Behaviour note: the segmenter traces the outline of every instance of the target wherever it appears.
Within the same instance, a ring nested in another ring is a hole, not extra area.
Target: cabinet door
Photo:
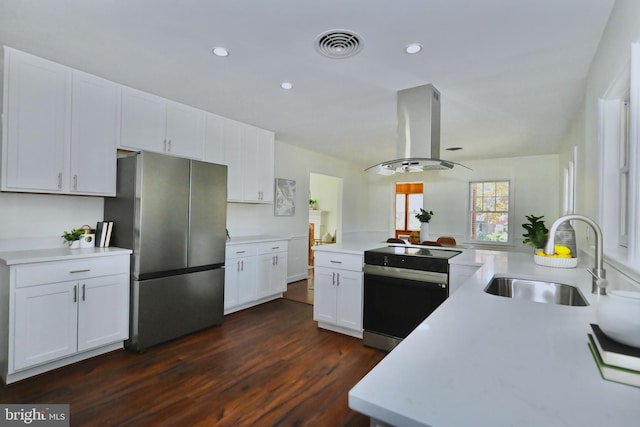
[[[76,282],[65,282],[55,284],[29,287],[17,289],[15,293],[14,353],[13,369],[17,370],[43,363],[70,355],[75,353],[77,348],[77,309],[78,287]]]
[[[140,150],[146,150],[160,152],[165,152],[167,143],[166,136],[166,100],[162,98],[140,91],[123,86],[122,90],[121,111],[121,134],[120,145],[125,148]]]
[[[5,79],[5,102],[7,119],[6,140],[3,144],[2,163],[3,161],[2,190],[61,192],[65,173],[65,148],[69,138],[70,90],[70,70],[60,65],[20,52],[5,47],[5,65],[7,69]]]
[[[272,288],[275,293],[285,292],[287,289],[287,253],[279,253],[275,255],[275,267],[273,277],[273,281]]]
[[[121,341],[127,340],[129,333],[129,274],[122,274],[89,279],[79,282],[78,295],[79,302],[78,309],[78,351],[82,351]]]
[[[256,257],[247,257],[240,260],[241,262],[240,273],[237,290],[238,292],[238,304],[242,304],[256,300],[257,291],[256,280],[257,276],[256,273]]]
[[[241,268],[241,259],[225,260],[225,273],[224,296],[224,310],[228,309],[238,305],[238,284],[240,280]]]
[[[204,152],[203,157],[206,162],[221,164],[226,164],[224,156],[223,122],[223,118],[214,114],[205,113],[205,125],[204,148]]]
[[[258,160],[255,171],[256,189],[259,195],[260,202],[265,203],[273,203],[274,197],[274,133],[259,129],[257,137],[257,147],[256,151]]]
[[[244,154],[244,200],[259,203],[272,203],[274,190],[274,150],[273,133],[251,126],[245,125],[242,129],[242,138]]]
[[[243,185],[245,172],[242,146],[241,129],[241,123],[225,119],[223,122],[222,131],[224,146],[224,160],[228,167],[228,172],[227,187],[228,191],[227,198],[230,201],[243,201]]]
[[[271,254],[258,255],[257,293],[257,298],[263,298],[273,294],[273,281],[275,265],[275,255]]]
[[[166,113],[166,137],[167,141],[166,152],[178,156],[200,159],[203,157],[204,131],[204,112],[188,106],[174,102],[168,101]]]
[[[116,195],[116,151],[118,143],[119,125],[119,87],[115,83],[84,73],[73,71],[72,92],[70,170],[68,187],[72,193],[103,195]]]
[[[337,282],[337,324],[343,327],[360,331],[362,330],[363,319],[363,273],[343,270],[338,273]]]
[[[336,270],[322,267],[314,267],[314,320],[327,323],[335,324],[337,317],[337,302]]]

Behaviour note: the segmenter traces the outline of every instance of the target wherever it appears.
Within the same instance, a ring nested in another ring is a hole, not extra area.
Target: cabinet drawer
[[[319,251],[314,253],[314,266],[336,268],[355,271],[363,271],[363,255],[323,252]]]
[[[80,280],[92,277],[129,273],[129,255],[124,256],[112,256],[76,259],[65,261],[56,261],[19,265],[15,267],[15,287],[24,287],[48,283],[52,283],[75,280]]]
[[[252,243],[250,244],[232,245],[228,245],[226,248],[225,259],[232,259],[250,256],[255,256],[257,253],[256,243]]]
[[[286,252],[288,249],[288,241],[279,241],[263,242],[258,244],[258,254],[266,254],[282,252]]]

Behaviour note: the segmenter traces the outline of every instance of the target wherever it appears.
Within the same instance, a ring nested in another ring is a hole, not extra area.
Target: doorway
[[[342,178],[333,176],[310,172],[309,177],[309,197],[310,201],[309,214],[309,265],[311,269],[313,265],[313,252],[311,248],[315,245],[332,244],[341,242],[342,238]],[[312,275],[311,270],[308,274]],[[312,205],[311,201],[315,201]]]

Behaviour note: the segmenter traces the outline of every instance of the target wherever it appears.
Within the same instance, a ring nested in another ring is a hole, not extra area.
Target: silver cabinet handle
[[[340,273],[336,273],[337,278],[336,282],[336,286],[340,286]]]
[[[73,302],[76,303],[77,301],[77,285],[74,285],[74,291]]]
[[[61,189],[62,187],[62,174],[60,171],[58,174],[58,189]]]
[[[234,253],[238,254],[241,254],[247,252],[243,250],[244,251],[237,251]]]
[[[168,141],[168,151],[170,154],[172,147],[172,142],[170,138]]]
[[[335,279],[335,277],[336,273],[334,272],[332,272],[332,285],[335,286],[336,277]]]
[[[244,260],[242,260],[241,263],[241,271],[244,271]]]
[[[340,261],[330,260],[331,263],[340,264],[342,264],[342,261]]]
[[[276,254],[275,259],[276,265],[278,265],[279,261],[278,257]]]
[[[86,286],[84,283],[82,286],[82,301],[85,301],[86,299]]]
[[[274,246],[276,247],[272,247],[272,250],[276,250],[280,248],[279,246]]]
[[[68,272],[71,274],[78,273],[88,272],[92,270],[90,269],[82,269],[78,270],[74,270]]]
[[[78,178],[77,174],[74,174],[73,181],[73,189],[76,190],[77,190]]]

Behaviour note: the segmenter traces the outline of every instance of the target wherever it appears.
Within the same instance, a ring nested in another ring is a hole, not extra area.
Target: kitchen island
[[[370,417],[373,425],[422,426],[637,426],[640,421],[640,389],[603,380],[600,375],[587,345],[590,323],[596,323],[596,306],[600,297],[591,294],[591,278],[583,261],[575,269],[557,269],[535,265],[532,254],[476,250],[471,249],[452,259],[450,263],[483,264],[476,272],[431,315],[349,392],[349,407]],[[539,303],[490,295],[482,290],[495,275],[535,278],[577,286],[590,304],[585,307],[578,307]]]

